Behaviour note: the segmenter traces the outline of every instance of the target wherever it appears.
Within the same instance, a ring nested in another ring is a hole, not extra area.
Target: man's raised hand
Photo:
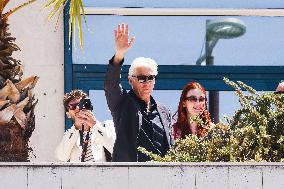
[[[135,38],[133,37],[129,38],[129,29],[127,24],[126,24],[123,23],[118,25],[117,29],[114,30],[115,48],[115,54],[114,63],[118,63],[123,59],[125,54],[132,46],[135,40]]]

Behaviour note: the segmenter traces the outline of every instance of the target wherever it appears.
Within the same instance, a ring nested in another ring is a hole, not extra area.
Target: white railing
[[[244,189],[280,189],[284,188],[284,163],[0,163],[0,174],[1,188],[6,189],[72,189],[132,189],[210,189],[233,189],[237,188]]]

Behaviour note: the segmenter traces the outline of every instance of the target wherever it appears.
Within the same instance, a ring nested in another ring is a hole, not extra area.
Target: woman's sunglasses
[[[185,100],[188,101],[193,102],[197,102],[197,101],[202,103],[205,102],[206,98],[204,97],[200,97],[199,99],[195,96],[188,96],[190,97],[185,97]]]
[[[75,110],[79,104],[80,103],[72,103],[74,104],[69,104],[68,107],[69,110]]]

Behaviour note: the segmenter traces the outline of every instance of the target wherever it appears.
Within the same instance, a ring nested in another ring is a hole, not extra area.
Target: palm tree
[[[32,91],[38,79],[36,75],[22,80],[23,71],[21,61],[12,58],[12,53],[21,49],[14,43],[15,39],[8,31],[9,24],[7,23],[9,16],[21,8],[35,1],[36,0],[31,0],[24,4],[5,13],[3,13],[5,7],[10,0],[0,0],[0,161],[28,161],[29,151],[28,141],[35,127],[35,120],[34,109],[37,102],[35,99]]]

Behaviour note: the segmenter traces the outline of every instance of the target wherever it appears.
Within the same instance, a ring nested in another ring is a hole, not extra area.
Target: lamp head
[[[246,31],[246,27],[244,23],[240,20],[235,18],[228,18],[224,19],[214,20],[209,20],[206,25],[206,31],[209,38],[226,39],[236,38],[243,35]]]
[[[201,64],[207,57],[211,56],[213,49],[217,43],[219,39],[229,39],[236,38],[241,36],[246,33],[246,28],[245,24],[241,20],[234,18],[227,18],[225,19],[211,20],[207,20],[206,23],[206,42],[205,51],[204,55],[200,56],[196,62],[196,65],[201,65]]]

